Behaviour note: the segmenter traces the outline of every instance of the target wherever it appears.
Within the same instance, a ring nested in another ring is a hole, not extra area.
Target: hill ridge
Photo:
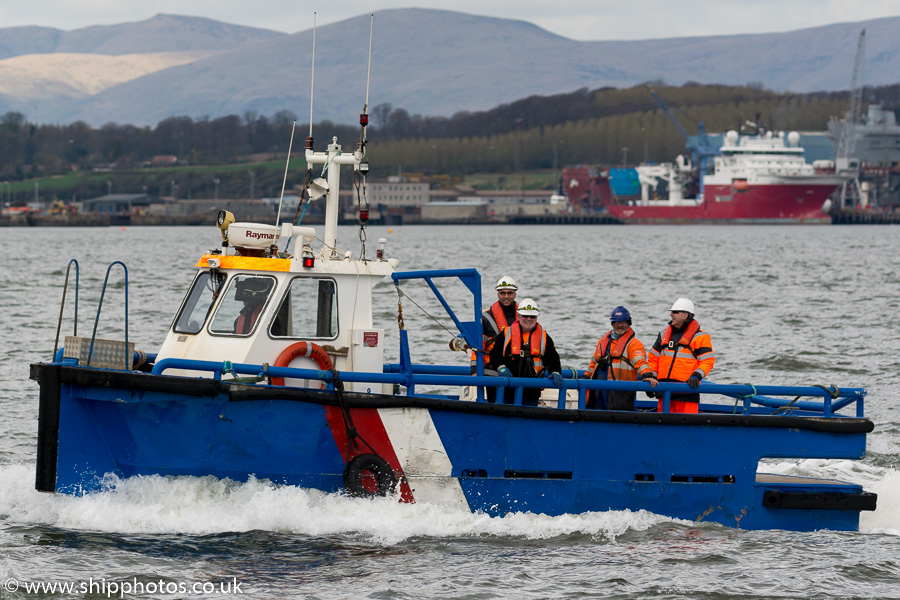
[[[896,84],[900,66],[900,16],[776,33],[706,36],[637,41],[573,41],[525,21],[471,15],[454,11],[412,8],[375,11],[370,103],[403,107],[412,115],[442,116],[487,109],[534,95],[553,95],[585,88],[626,87],[657,79],[676,86],[692,81],[706,84],[759,85],[768,89],[802,92],[848,89],[860,28],[867,29],[866,84],[875,85]],[[73,101],[11,94],[0,85],[0,113],[18,111],[34,122],[84,121],[97,127],[108,122],[152,125],[170,116],[215,117],[252,111],[268,115],[285,109],[303,115],[309,108],[312,30],[288,34],[229,25],[203,18],[162,13],[145,21],[63,32],[47,28],[35,30],[34,43],[38,47],[70,48],[90,53],[127,54],[145,38],[144,51],[207,50],[216,52],[193,61],[146,73]],[[352,123],[364,102],[370,16],[363,15],[317,28],[315,120]],[[22,28],[0,29],[0,59],[22,40]],[[175,43],[177,36],[189,40],[184,48]]]

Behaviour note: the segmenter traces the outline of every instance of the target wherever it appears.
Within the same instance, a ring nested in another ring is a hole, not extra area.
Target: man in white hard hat
[[[518,320],[492,339],[492,349],[490,355],[491,366],[497,368],[499,376],[514,377],[550,377],[557,386],[562,383],[560,358],[550,337],[538,322],[539,309],[534,299],[526,298],[517,306]],[[522,404],[528,406],[538,406],[541,388],[524,388],[522,395]],[[509,389],[505,394],[504,403],[513,403],[513,390]]]
[[[514,279],[508,276],[503,276],[497,283],[495,287],[498,299],[491,307],[482,313],[482,320],[483,334],[486,342],[497,335],[504,329],[516,321],[518,304],[516,302],[516,298],[518,287]]]
[[[482,313],[483,344],[485,363],[485,375],[496,375],[496,370],[490,364],[491,341],[507,327],[513,324],[517,318],[516,310],[518,306],[516,299],[518,287],[514,279],[508,276],[503,276],[498,281],[495,287],[498,299],[491,307]],[[496,395],[496,388],[489,388],[487,390],[487,402],[494,403]],[[475,352],[471,356],[471,371],[475,374]]]
[[[660,382],[679,382],[686,383],[693,389],[698,389],[701,379],[708,376],[715,363],[715,357],[709,334],[703,331],[694,317],[696,312],[693,302],[686,298],[678,298],[670,309],[671,320],[665,329],[659,334],[648,355],[648,362]],[[698,413],[700,393],[678,394],[672,393],[670,408],[671,412],[686,413]],[[663,403],[661,398],[658,403],[658,411],[662,413]]]

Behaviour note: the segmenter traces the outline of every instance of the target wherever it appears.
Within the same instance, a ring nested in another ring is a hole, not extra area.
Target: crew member
[[[510,276],[503,276],[497,283],[495,287],[499,299],[490,308],[482,313],[482,324],[484,340],[486,344],[504,329],[516,321],[516,312],[518,305],[515,300],[518,288],[516,283]],[[489,352],[490,348],[484,348]]]
[[[651,387],[656,387],[657,380],[647,361],[644,346],[631,328],[632,320],[629,311],[624,306],[616,306],[610,316],[611,329],[598,342],[588,369],[585,374],[585,379],[632,381],[642,380],[649,382]],[[606,392],[589,391],[587,395],[586,407],[615,410],[634,410],[636,391],[611,390]]]
[[[558,387],[562,382],[560,358],[550,337],[537,321],[540,312],[534,299],[526,298],[519,305],[517,310],[518,320],[492,339],[492,347],[490,355],[491,365],[497,368],[499,376],[512,377],[550,377]],[[528,406],[537,406],[542,390],[538,388],[524,388],[522,395],[522,404]],[[513,403],[513,389],[505,391],[504,403]]]
[[[685,382],[693,389],[697,389],[702,379],[708,376],[715,363],[715,357],[709,334],[703,331],[694,317],[695,309],[693,302],[686,298],[678,298],[670,310],[671,320],[667,326],[658,336],[649,353],[648,362],[660,382]],[[670,406],[671,412],[686,413],[697,413],[699,405],[699,393],[679,394],[672,393]],[[658,411],[663,412],[663,402],[661,398],[658,403]]]
[[[490,367],[490,353],[492,346],[492,340],[505,329],[516,321],[518,304],[515,302],[518,288],[514,279],[508,276],[503,276],[497,283],[495,287],[498,299],[491,307],[482,313],[483,344],[485,367],[485,375],[497,375],[496,370]],[[487,387],[487,401],[491,403],[495,402],[497,388]],[[471,358],[471,371],[474,375],[476,369],[476,354],[472,351]]]
[[[272,282],[270,279],[256,277],[237,281],[235,287],[235,299],[242,302],[243,306],[234,322],[234,333],[245,335],[251,332],[264,306],[269,293]]]

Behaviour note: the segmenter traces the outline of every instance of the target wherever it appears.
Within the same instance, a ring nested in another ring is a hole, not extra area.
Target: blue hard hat
[[[610,322],[631,321],[631,316],[629,312],[625,307],[621,306],[617,306],[611,313]]]

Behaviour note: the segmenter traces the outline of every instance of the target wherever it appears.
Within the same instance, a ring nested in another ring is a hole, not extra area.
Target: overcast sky
[[[293,33],[311,28],[315,11],[318,24],[322,25],[389,8],[449,8],[458,12],[528,21],[556,34],[576,40],[627,40],[790,31],[841,22],[853,22],[900,15],[900,0],[597,0],[421,0],[333,0],[326,2],[315,0],[160,0],[0,0],[0,28],[34,25],[70,30],[96,25],[104,25],[145,20],[158,13],[200,16],[230,23]]]

